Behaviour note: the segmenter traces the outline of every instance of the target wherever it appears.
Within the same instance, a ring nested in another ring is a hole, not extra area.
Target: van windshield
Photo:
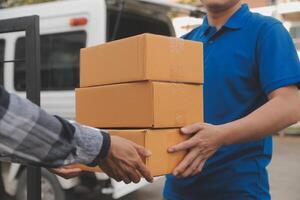
[[[108,6],[107,15],[107,41],[115,40],[124,38],[144,33],[151,33],[163,35],[170,36],[174,35],[174,32],[172,24],[167,14],[162,12],[160,14],[157,10],[157,15],[150,14],[155,11],[148,9],[146,13],[141,6],[141,8],[137,7],[133,8],[133,6],[127,4],[123,8],[112,6]]]

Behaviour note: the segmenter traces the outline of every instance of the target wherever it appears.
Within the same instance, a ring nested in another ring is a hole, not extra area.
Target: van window
[[[120,19],[119,26],[117,30],[115,38],[112,38],[118,14],[119,11],[108,9],[108,23],[107,21],[108,27],[108,35],[107,40],[110,41],[113,39],[119,39],[144,33],[150,33],[164,35],[169,36],[173,33],[171,31],[168,23],[160,19],[149,16],[143,15],[136,13],[127,11],[123,11]]]
[[[86,43],[86,32],[82,31],[77,31],[75,32],[70,32],[54,34],[43,35],[40,37],[41,55],[41,90],[72,90],[79,86],[79,57],[81,48],[85,47]],[[16,91],[25,91],[25,63],[19,62],[15,63],[14,74],[14,86]],[[21,59],[25,57],[25,37],[17,38],[15,56],[16,59]]]
[[[3,71],[4,63],[4,56],[5,44],[5,40],[1,39],[0,40],[0,85],[3,85],[4,83],[4,69]]]

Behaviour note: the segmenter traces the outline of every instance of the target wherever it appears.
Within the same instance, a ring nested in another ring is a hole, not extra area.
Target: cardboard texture
[[[175,38],[150,34],[143,34],[136,36],[127,38],[92,47],[81,49],[80,64],[80,87],[98,86],[100,85],[138,81],[149,80],[177,82],[194,83],[203,83],[203,47],[202,43]]]
[[[201,85],[170,83],[145,81],[141,82],[128,83],[76,89],[76,120],[83,124],[95,127],[108,128],[173,128],[180,127],[197,122],[203,122],[203,86]]]
[[[109,130],[110,134],[126,138],[144,147],[152,152],[151,157],[148,157],[144,162],[146,166],[150,171],[153,176],[159,176],[167,174],[172,173],[173,170],[179,163],[184,157],[186,153],[185,151],[173,153],[172,154],[167,152],[168,147],[172,146],[186,140],[188,136],[180,134],[178,129],[146,129],[144,130]],[[88,167],[84,165],[74,165],[74,167],[78,167],[86,171],[97,172],[101,172],[101,169],[98,167]]]

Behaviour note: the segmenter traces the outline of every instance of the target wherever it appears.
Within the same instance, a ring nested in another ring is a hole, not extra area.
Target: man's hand
[[[143,160],[151,155],[151,153],[143,147],[136,144],[128,140],[115,136],[111,136],[111,146],[107,157],[98,164],[104,172],[109,176],[113,178],[117,181],[123,181],[127,184],[131,182],[138,183],[143,176],[148,182],[153,182],[153,178],[143,162]]]
[[[57,168],[48,169],[51,173],[55,174],[63,178],[68,179],[78,177],[81,173],[83,171],[79,168],[75,168],[71,166],[70,167],[66,166],[65,167]]]
[[[195,175],[195,174],[200,173],[207,159],[213,155],[222,145],[222,131],[220,127],[221,126],[217,126],[209,124],[195,123],[197,124],[190,125],[182,128],[181,131],[184,134],[194,134],[190,139],[174,146],[169,148],[168,151],[171,153],[184,150],[188,150],[187,154],[181,163],[174,169],[173,174],[174,175],[180,178],[183,178]]]

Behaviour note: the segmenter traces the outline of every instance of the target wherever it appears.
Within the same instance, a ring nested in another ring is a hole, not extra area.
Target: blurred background
[[[202,6],[200,0],[51,0],[0,0],[0,19],[10,18],[36,14],[40,16],[41,40],[41,106],[49,112],[73,120],[75,115],[75,103],[74,90],[79,84],[79,52],[82,48],[146,32],[170,36],[180,37],[201,24],[206,11]],[[42,174],[42,180],[43,200],[99,200],[110,199],[133,200],[157,200],[162,199],[162,192],[164,177],[160,177],[151,185],[145,183],[125,185],[110,179],[104,174],[98,173],[85,173],[80,177],[66,180],[56,176],[43,169]],[[272,199],[277,200],[300,200],[300,127],[298,123],[276,134],[274,138],[274,159],[269,167]],[[294,0],[244,0],[251,8],[253,12],[258,12],[265,15],[272,16],[282,21],[294,40],[299,56],[300,54],[300,1]],[[1,163],[0,194],[0,200],[26,200],[26,175],[24,167],[17,164]],[[23,62],[10,63],[0,62],[0,84],[10,91],[25,97],[25,66]],[[7,60],[19,60],[25,57],[25,48],[24,31],[6,34],[0,34],[0,61]]]

